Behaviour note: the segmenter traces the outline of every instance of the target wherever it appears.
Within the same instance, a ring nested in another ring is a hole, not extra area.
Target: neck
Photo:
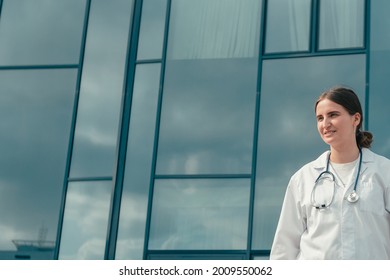
[[[330,160],[335,163],[346,163],[351,162],[355,160],[359,157],[359,150],[357,146],[358,145],[352,145],[346,148],[340,149],[339,149],[332,147],[331,148],[331,153]]]

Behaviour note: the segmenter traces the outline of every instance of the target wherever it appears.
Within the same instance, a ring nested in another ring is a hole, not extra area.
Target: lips
[[[331,136],[332,135],[337,131],[333,130],[328,130],[324,132],[323,135],[326,136]]]

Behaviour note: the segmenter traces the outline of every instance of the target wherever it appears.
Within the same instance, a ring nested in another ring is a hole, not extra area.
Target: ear
[[[354,123],[356,127],[359,126],[360,122],[361,124],[361,114],[359,113],[355,113],[354,117],[353,115],[354,119]]]

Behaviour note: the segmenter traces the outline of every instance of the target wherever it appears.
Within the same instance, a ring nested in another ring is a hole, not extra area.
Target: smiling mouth
[[[329,130],[331,131],[326,131],[324,132],[324,136],[331,136],[332,135],[337,131],[333,130]]]

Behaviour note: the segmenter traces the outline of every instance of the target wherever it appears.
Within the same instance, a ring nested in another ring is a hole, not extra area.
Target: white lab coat
[[[314,208],[311,203],[311,195],[314,183],[319,174],[326,169],[326,165],[328,152],[323,153],[318,159],[305,165],[292,176],[286,191],[280,217],[271,251],[270,259],[390,259],[390,160],[364,148],[362,152],[362,164],[357,189],[360,199],[355,203],[348,202],[345,198],[353,189],[355,176],[346,188],[336,185],[334,201],[328,209],[319,210]]]

